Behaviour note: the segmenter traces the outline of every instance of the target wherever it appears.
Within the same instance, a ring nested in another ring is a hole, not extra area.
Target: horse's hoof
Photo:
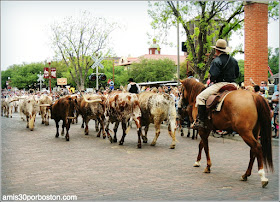
[[[244,176],[241,176],[240,180],[243,181],[247,181],[247,176],[243,175]]]
[[[115,138],[114,137],[113,142],[117,142],[117,139]]]
[[[266,181],[262,181],[262,188],[266,187],[267,183],[268,185],[268,180]]]
[[[196,161],[194,165],[192,166],[195,167],[200,167],[200,162]]]
[[[100,133],[99,135],[96,136],[99,137],[100,137]]]
[[[151,146],[155,146],[157,144],[155,143],[151,143]]]
[[[204,171],[204,173],[210,173],[210,168],[206,167]]]
[[[184,136],[184,133],[181,133],[181,136]]]
[[[108,137],[110,142],[112,143],[113,142],[112,137]]]
[[[171,145],[170,148],[171,149],[175,149],[175,145]]]
[[[88,132],[86,132],[85,135],[88,135]]]
[[[122,143],[120,140],[119,145],[123,145],[123,141]]]
[[[138,144],[137,147],[139,149],[141,149],[141,144]]]
[[[69,142],[69,137],[65,137],[67,142],[68,140]]]

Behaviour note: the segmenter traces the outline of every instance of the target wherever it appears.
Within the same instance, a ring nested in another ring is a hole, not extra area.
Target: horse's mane
[[[198,94],[205,89],[205,87],[203,83],[197,81],[196,79],[192,78],[187,78],[181,81],[181,82],[183,86],[187,92],[188,93],[188,97],[184,98],[188,100],[188,103],[194,103]]]

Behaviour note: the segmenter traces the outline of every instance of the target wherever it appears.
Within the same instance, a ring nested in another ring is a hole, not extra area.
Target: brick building
[[[163,59],[167,58],[175,62],[175,64],[176,66],[178,62],[177,59],[177,55],[161,55],[161,49],[158,44],[157,45],[155,40],[153,40],[153,44],[149,47],[149,54],[147,54],[137,57],[121,57],[119,61],[118,66],[128,66],[135,62],[139,62],[142,59],[154,59],[156,60]],[[186,56],[180,56],[180,63],[184,62],[186,58]]]
[[[244,70],[244,82],[245,86],[247,85],[251,85],[250,78],[252,78],[256,84],[260,84],[262,80],[268,81],[268,2],[260,2],[248,1],[244,3],[245,7],[244,6],[245,15],[244,19],[245,47]]]

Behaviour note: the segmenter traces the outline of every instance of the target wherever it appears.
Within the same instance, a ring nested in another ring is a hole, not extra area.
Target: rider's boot
[[[194,124],[193,125],[193,129],[197,129],[202,128],[206,129],[207,128],[205,124],[206,114],[206,105],[198,105],[198,115],[196,120]]]

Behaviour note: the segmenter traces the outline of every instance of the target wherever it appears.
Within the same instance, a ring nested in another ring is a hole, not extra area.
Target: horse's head
[[[188,105],[189,104],[194,104],[196,100],[196,96],[203,90],[206,88],[205,87],[202,83],[197,81],[196,79],[192,78],[188,78],[179,81],[182,83],[181,93],[182,97],[184,103]]]

